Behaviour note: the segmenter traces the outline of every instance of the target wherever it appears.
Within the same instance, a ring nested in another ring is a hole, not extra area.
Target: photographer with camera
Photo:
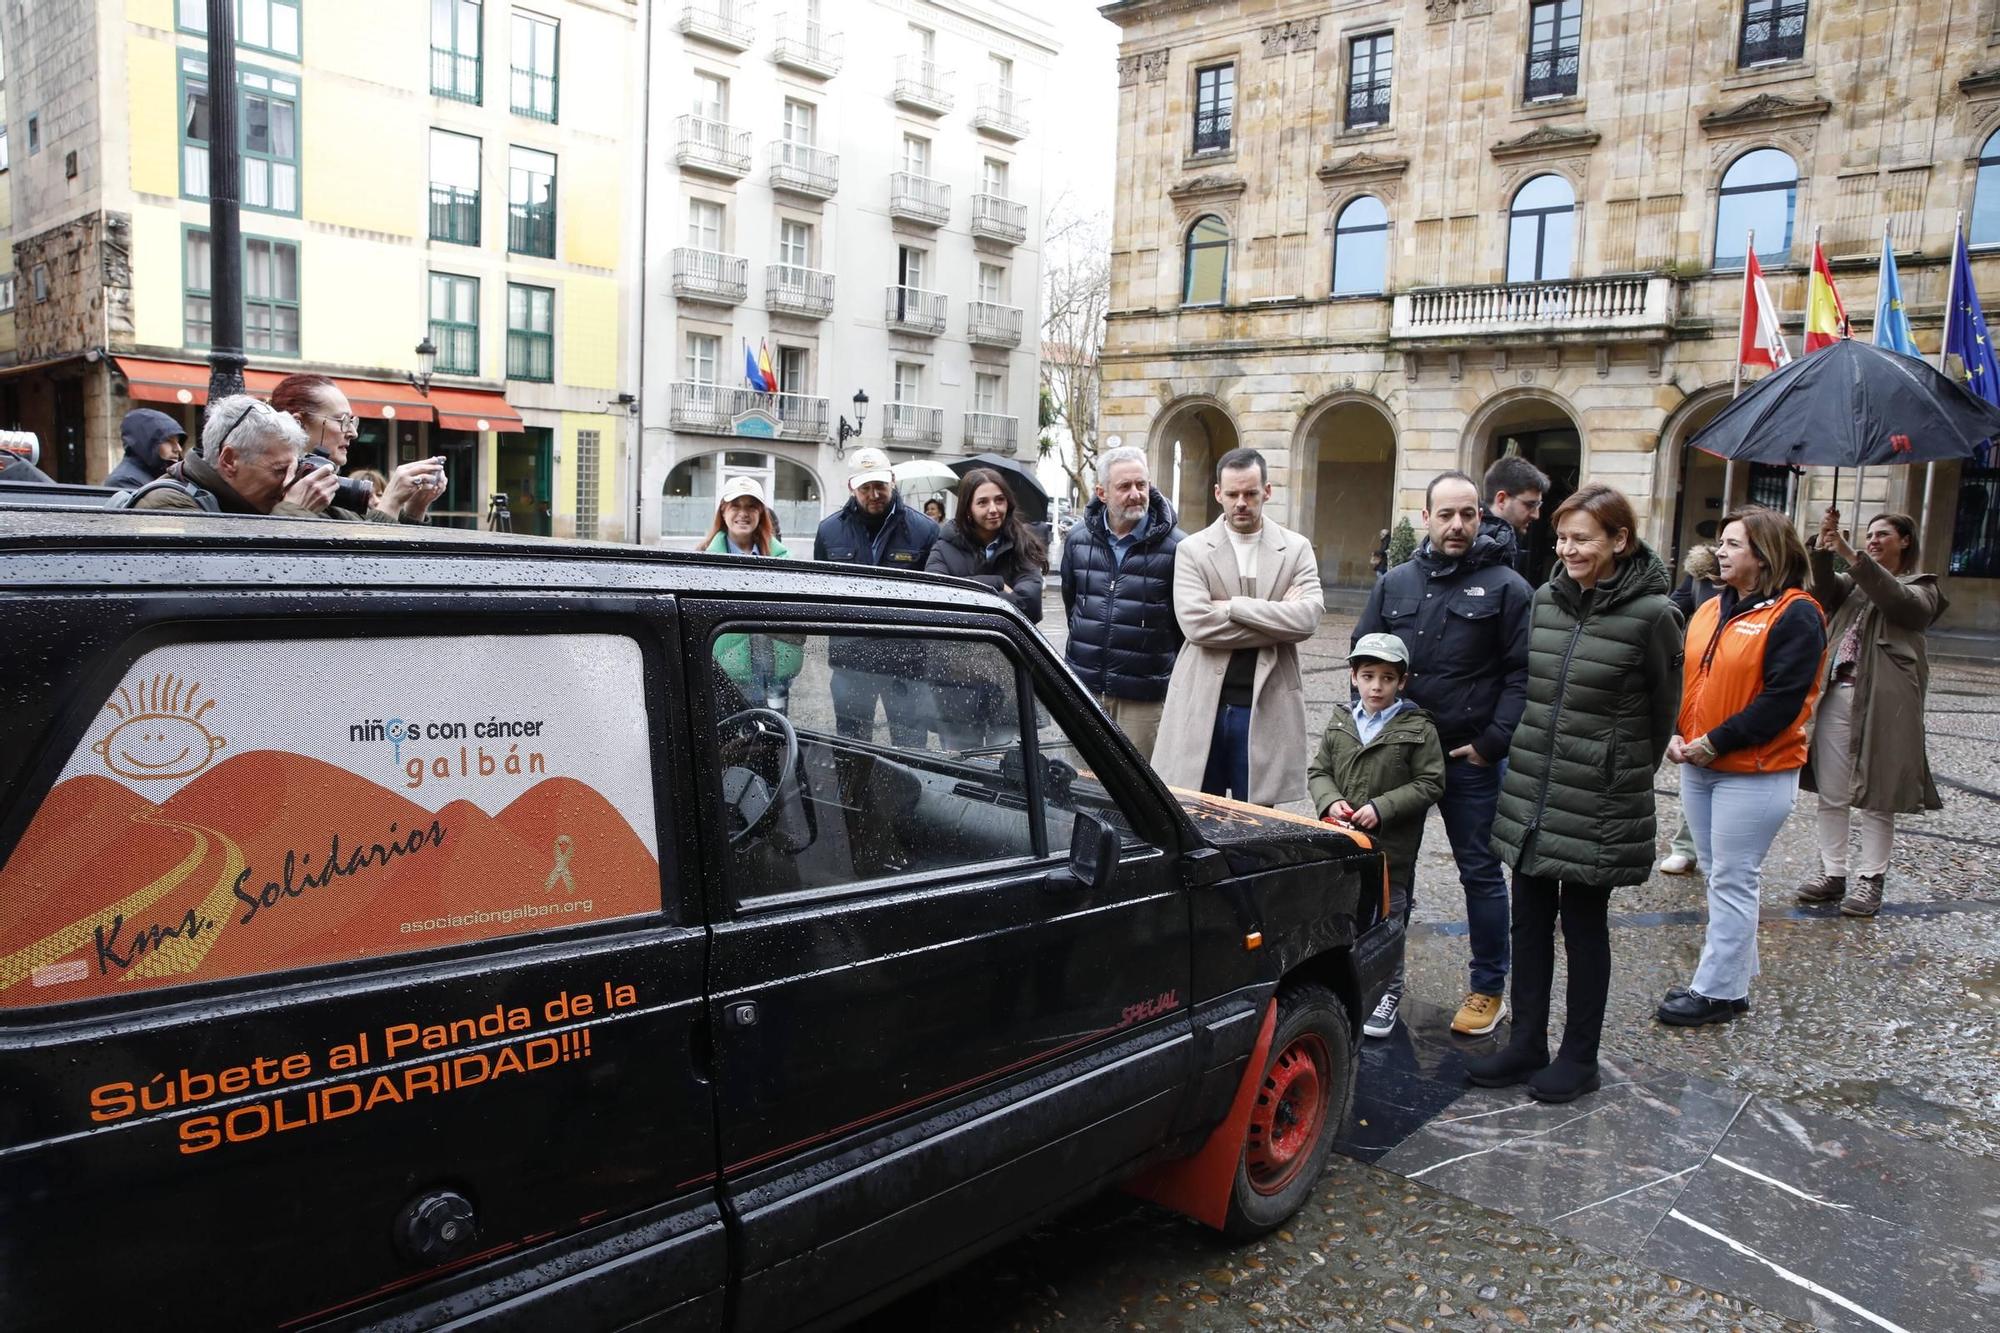
[[[306,433],[307,449],[301,466],[337,469],[344,467],[359,423],[346,396],[330,377],[313,374],[294,374],[280,381],[271,393],[269,405],[294,417]],[[431,504],[442,495],[446,483],[442,459],[435,457],[397,466],[379,496],[370,483],[349,477],[337,480],[333,494],[321,516],[338,520],[413,523],[422,522]]]
[[[304,466],[304,432],[296,420],[249,395],[235,395],[211,403],[204,422],[202,453],[186,455],[162,476],[133,491],[120,491],[111,504],[116,508],[198,510],[227,514],[256,514],[308,518],[325,509],[334,495],[334,476],[328,469]]]

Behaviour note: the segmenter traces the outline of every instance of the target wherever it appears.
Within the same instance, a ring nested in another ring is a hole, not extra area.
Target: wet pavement
[[[1811,795],[1804,795],[1765,863],[1760,975],[1749,1015],[1719,1028],[1665,1029],[1651,1018],[1661,993],[1692,975],[1706,914],[1700,876],[1654,877],[1613,897],[1613,985],[1605,1032],[1606,1088],[1570,1107],[1541,1107],[1507,1091],[1467,1090],[1456,1067],[1471,1046],[1443,1030],[1465,987],[1464,907],[1440,822],[1433,815],[1420,862],[1410,953],[1411,1024],[1367,1049],[1356,1113],[1314,1199],[1286,1231],[1240,1247],[1147,1205],[1110,1197],[1058,1219],[943,1283],[931,1326],[983,1330],[1059,1328],[1893,1328],[1951,1330],[1983,1326],[2000,1290],[2000,788],[2000,662],[1936,664],[1925,730],[1945,810],[1900,820],[1883,913],[1871,922],[1795,905],[1791,889],[1817,874]],[[1345,691],[1350,615],[1332,614],[1302,655],[1314,734]],[[1678,813],[1674,771],[1659,774],[1662,850]],[[1058,602],[1043,627],[1061,641]]]

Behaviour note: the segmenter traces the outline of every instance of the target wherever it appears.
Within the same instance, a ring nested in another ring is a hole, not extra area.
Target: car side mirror
[[[1117,831],[1107,822],[1087,813],[1079,812],[1074,821],[1069,858],[1070,871],[1074,879],[1100,892],[1108,886],[1118,863],[1121,843]]]

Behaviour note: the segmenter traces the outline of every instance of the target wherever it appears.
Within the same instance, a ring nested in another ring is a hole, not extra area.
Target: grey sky
[[[1097,0],[1041,0],[1041,10],[1054,23],[1062,48],[1044,95],[1044,105],[1034,110],[1033,120],[1047,132],[1044,191],[1045,206],[1052,206],[1066,190],[1074,196],[1082,212],[1102,212],[1108,220],[1112,204],[1117,102],[1116,57],[1119,29],[1097,13]]]

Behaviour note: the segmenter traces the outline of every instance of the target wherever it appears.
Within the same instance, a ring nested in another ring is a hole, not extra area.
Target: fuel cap
[[[462,1195],[452,1190],[437,1190],[422,1195],[404,1208],[394,1223],[394,1238],[398,1250],[406,1259],[423,1264],[435,1264],[457,1257],[470,1249],[478,1230],[474,1206]]]

